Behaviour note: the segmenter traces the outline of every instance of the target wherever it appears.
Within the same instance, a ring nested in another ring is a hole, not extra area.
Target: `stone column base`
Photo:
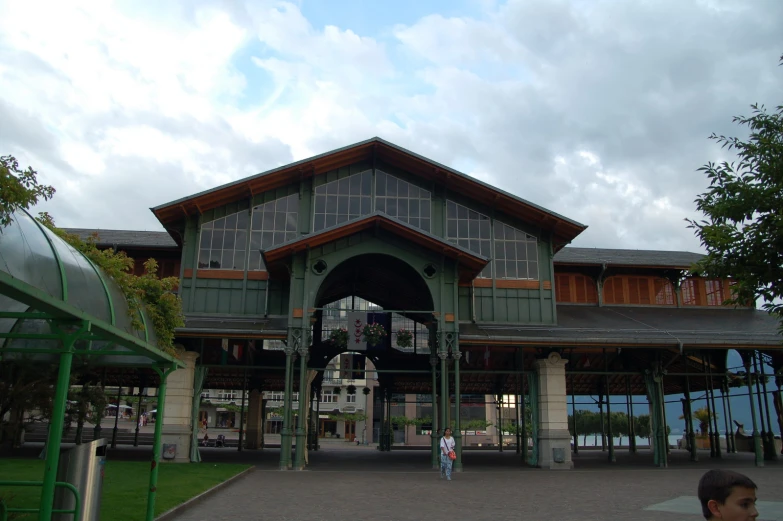
[[[164,425],[162,430],[161,441],[163,448],[163,453],[161,456],[161,461],[165,461],[182,463],[186,463],[190,462],[190,456],[191,432],[190,428],[183,426],[168,426]],[[168,457],[169,455],[165,449],[168,444],[175,444],[176,448],[175,457],[172,459]]]
[[[539,430],[538,436],[539,448],[539,466],[544,469],[559,470],[569,470],[573,468],[573,462],[571,458],[571,438],[569,430]]]

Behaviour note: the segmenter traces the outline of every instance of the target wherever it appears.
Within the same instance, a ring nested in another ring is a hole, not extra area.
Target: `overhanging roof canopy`
[[[56,361],[64,329],[68,329],[71,324],[88,325],[89,333],[81,338],[76,346],[76,355],[87,357],[90,364],[101,365],[150,365],[158,363],[180,363],[173,357],[157,348],[151,320],[142,312],[143,331],[134,330],[125,297],[117,284],[82,254],[35,220],[26,211],[12,213],[12,223],[0,230],[0,357],[7,359],[22,355],[38,360]]]
[[[445,184],[450,191],[459,193],[552,233],[556,251],[571,241],[584,230],[586,226],[525,200],[491,186],[474,178],[381,139],[375,137],[365,141],[303,160],[152,208],[153,212],[164,226],[168,227],[190,215],[197,215],[207,210],[247,197],[294,183],[337,168],[362,161],[379,160],[430,181]]]
[[[268,265],[272,265],[277,262],[288,257],[292,254],[309,248],[313,248],[362,231],[376,228],[385,230],[459,262],[461,278],[469,281],[479,274],[489,261],[489,259],[408,224],[391,218],[380,212],[377,212],[356,220],[338,225],[309,235],[303,236],[265,251],[264,257]]]

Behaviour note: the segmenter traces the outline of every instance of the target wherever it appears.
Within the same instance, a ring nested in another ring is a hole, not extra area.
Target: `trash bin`
[[[81,501],[80,515],[78,519],[82,521],[95,521],[100,519],[100,510],[107,443],[107,439],[98,439],[91,442],[82,444],[61,453],[59,463],[57,481],[72,483],[79,492]],[[72,491],[57,486],[55,494],[54,510],[72,510],[74,506],[74,497]],[[51,518],[56,521],[70,521],[75,518],[69,514],[56,514]]]

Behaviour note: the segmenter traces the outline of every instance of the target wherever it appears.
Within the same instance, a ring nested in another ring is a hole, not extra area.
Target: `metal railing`
[[[70,490],[74,495],[74,510],[52,510],[52,514],[69,514],[73,515],[73,521],[80,521],[81,499],[78,491],[75,486],[70,483],[64,482],[55,482],[55,487],[61,487]],[[8,513],[38,513],[40,508],[22,508],[8,507],[3,499],[0,497],[0,521],[8,521]],[[43,481],[0,481],[0,487],[43,487]]]

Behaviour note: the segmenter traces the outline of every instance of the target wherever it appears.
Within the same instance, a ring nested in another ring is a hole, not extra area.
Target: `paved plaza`
[[[670,469],[652,469],[649,452],[632,457],[624,452],[618,454],[618,462],[610,467],[601,451],[583,451],[576,459],[576,469],[572,471],[552,471],[519,467],[515,452],[474,451],[465,453],[465,472],[455,474],[452,482],[439,479],[438,472],[429,469],[429,455],[426,451],[404,450],[382,453],[369,447],[331,448],[310,454],[311,464],[305,472],[281,472],[276,469],[278,450],[268,450],[239,453],[210,449],[203,451],[204,461],[252,461],[257,465],[255,471],[178,516],[176,521],[324,520],[349,519],[371,521],[456,519],[478,521],[533,520],[559,520],[696,521],[702,518],[695,498],[697,482],[706,469],[720,467],[734,468],[747,474],[759,484],[760,520],[783,520],[783,462],[773,462],[762,468],[754,468],[751,454],[728,455],[722,460],[710,460],[708,453],[703,454],[700,463],[690,463],[684,451],[674,451]]]

